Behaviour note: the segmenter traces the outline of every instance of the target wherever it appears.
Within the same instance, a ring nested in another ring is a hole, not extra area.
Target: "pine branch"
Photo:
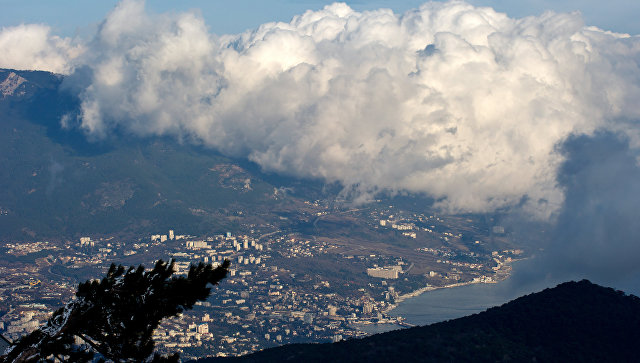
[[[20,339],[7,357],[7,361],[14,361],[22,359],[26,361],[46,360],[48,356],[68,356],[73,360],[90,361],[95,354],[87,351],[79,351],[74,342],[74,336],[80,337],[95,351],[107,359],[117,361],[124,360],[143,361],[152,358],[154,348],[153,333],[162,319],[175,315],[194,306],[195,302],[206,300],[211,292],[210,285],[216,285],[227,275],[230,262],[226,259],[223,264],[215,268],[210,264],[199,263],[190,267],[187,277],[171,277],[175,271],[173,261],[166,262],[159,260],[153,269],[147,272],[143,266],[127,268],[112,264],[104,278],[99,281],[88,281],[79,285],[75,301],[70,302],[54,313],[45,326]],[[175,354],[171,359],[178,359]]]
[[[105,354],[99,346],[91,339],[86,336],[86,335],[80,333],[76,335],[81,338],[84,342],[88,343],[92,348],[102,355],[105,356]]]

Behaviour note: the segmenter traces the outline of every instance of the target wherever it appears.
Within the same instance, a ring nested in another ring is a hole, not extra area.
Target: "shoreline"
[[[389,313],[396,309],[400,304],[409,299],[414,298],[428,292],[445,289],[480,284],[498,284],[508,279],[512,276],[513,268],[513,263],[528,259],[532,257],[525,257],[527,258],[513,259],[507,262],[500,262],[497,269],[492,277],[488,279],[484,276],[463,282],[458,282],[441,286],[426,286],[418,289],[401,295],[396,298],[393,304],[388,305],[381,313],[390,317]],[[418,326],[417,324],[409,323],[401,314],[393,317],[395,322],[374,323],[366,324],[361,324],[361,326],[373,325],[377,327],[382,327],[387,326],[395,330],[394,328],[408,328]],[[364,332],[370,329],[358,329],[362,327],[354,326],[357,330]],[[377,334],[369,332],[368,334]]]
[[[424,293],[441,289],[451,288],[476,284],[480,284],[484,283],[489,284],[494,284],[502,282],[508,279],[512,275],[513,263],[529,259],[531,257],[524,257],[526,258],[514,259],[507,262],[502,262],[498,264],[499,268],[495,272],[496,276],[501,272],[506,272],[507,274],[502,276],[503,278],[497,280],[493,280],[490,282],[481,280],[481,279],[462,282],[441,286],[426,286],[421,288],[399,296],[394,302],[395,303],[389,305],[386,309],[382,311],[383,314],[387,314],[396,308],[401,303],[408,299],[416,297]],[[404,324],[413,326],[411,324],[404,322]]]
[[[441,289],[451,288],[468,285],[480,283],[485,283],[481,281],[467,281],[469,282],[464,282],[441,286],[427,286],[399,296],[398,297],[393,304],[391,304],[381,313],[386,314],[390,312],[396,308],[399,304],[408,299],[416,297],[424,293]],[[404,322],[408,325],[409,323]],[[412,324],[409,325],[413,326]]]
[[[386,315],[398,306],[398,304],[406,300],[420,295],[426,292],[442,289],[451,288],[481,283],[487,283],[482,281],[471,281],[456,283],[443,286],[427,286],[399,296],[395,301],[394,304],[391,304],[381,312]],[[408,328],[419,326],[408,322],[400,315],[395,317],[396,321],[395,322],[373,323],[363,323],[353,324],[352,327],[360,331],[370,334],[378,334],[368,332],[367,329],[361,329],[364,327],[370,325],[381,327],[387,326],[391,327]],[[396,329],[388,329],[392,331]]]
[[[452,288],[477,284],[494,284],[506,280],[506,278],[500,281],[488,282],[471,280],[473,281],[462,282],[441,286],[427,286],[399,296],[395,301],[395,302],[382,311],[382,314],[387,315],[396,308],[398,307],[398,305],[406,300],[416,297],[424,293],[437,290]],[[358,330],[370,334],[357,325],[367,326],[365,325],[374,325],[378,327],[388,326],[392,327],[409,328],[419,326],[419,325],[407,322],[403,316],[399,315],[395,316],[396,322],[375,323],[365,324],[354,324],[353,327]],[[396,329],[388,329],[392,331]]]

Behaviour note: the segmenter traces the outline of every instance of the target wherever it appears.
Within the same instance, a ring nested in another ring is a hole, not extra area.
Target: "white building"
[[[205,334],[209,333],[209,325],[206,323],[204,323],[199,325],[198,324],[197,331],[200,334]]]
[[[388,279],[397,279],[399,274],[403,271],[400,266],[394,266],[390,267],[367,268],[367,274],[372,277]]]
[[[80,237],[80,246],[94,246],[94,242],[93,241],[92,242],[90,237]]]
[[[196,241],[187,241],[185,244],[187,248],[199,249],[202,248],[208,248],[210,247],[207,242],[206,242],[202,240],[198,240]]]

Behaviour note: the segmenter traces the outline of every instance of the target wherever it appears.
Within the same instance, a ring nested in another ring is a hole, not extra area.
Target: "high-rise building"
[[[197,332],[201,334],[205,334],[209,333],[209,326],[207,323],[203,323],[203,324],[198,325],[197,330]]]
[[[400,269],[393,267],[379,267],[375,268],[368,268],[367,270],[367,274],[372,277],[390,279],[397,279],[398,275],[401,270],[401,267]]]
[[[373,309],[373,304],[369,303],[365,303],[363,306],[363,312],[364,314],[368,314],[372,313]]]

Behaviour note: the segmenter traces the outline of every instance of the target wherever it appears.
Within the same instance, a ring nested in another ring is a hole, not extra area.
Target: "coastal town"
[[[231,262],[230,274],[213,291],[209,299],[199,303],[191,310],[162,322],[153,337],[160,353],[180,352],[184,358],[208,356],[234,356],[288,343],[339,341],[368,335],[372,326],[396,328],[411,326],[403,317],[389,314],[396,305],[409,298],[434,289],[473,283],[493,283],[509,276],[511,261],[527,256],[523,250],[511,247],[503,227],[479,227],[471,221],[452,217],[411,213],[389,206],[375,208],[319,212],[312,221],[313,233],[305,233],[273,224],[266,226],[248,226],[244,231],[227,231],[206,236],[195,236],[172,230],[153,232],[134,241],[127,241],[107,236],[84,236],[75,241],[4,242],[2,252],[5,257],[0,268],[0,333],[8,339],[14,340],[41,326],[55,309],[71,299],[79,282],[103,276],[110,263],[149,266],[160,259],[173,261],[176,275],[186,274],[191,264],[201,262],[217,265],[226,259]],[[347,228],[353,232],[353,236],[345,236],[331,223],[337,218],[355,223]],[[375,236],[388,242],[382,245]],[[499,244],[510,248],[495,249]]]

